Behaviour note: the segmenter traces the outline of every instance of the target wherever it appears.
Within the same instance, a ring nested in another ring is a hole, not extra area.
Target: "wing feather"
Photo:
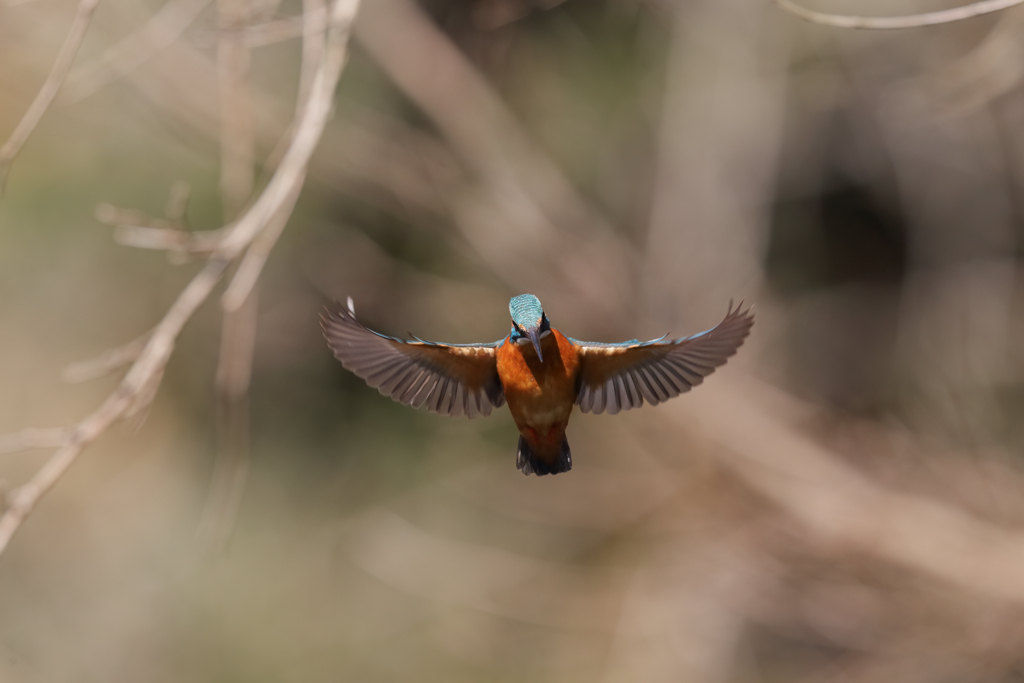
[[[671,393],[666,388],[658,372],[652,367],[646,364],[640,367],[642,375],[648,382],[652,390],[658,399],[658,403],[665,401],[672,397]]]
[[[465,389],[464,385],[460,383],[455,383],[451,415],[457,417],[465,414]]]
[[[584,412],[589,412],[593,404],[593,390],[589,387],[585,386],[581,388],[579,404]]]
[[[470,418],[474,418],[478,415],[479,411],[477,403],[477,392],[468,388],[466,389],[466,415]]]
[[[657,399],[651,403],[656,405],[669,399],[670,395],[656,375],[652,368],[645,366],[641,366],[640,370],[641,374],[651,391]]]
[[[615,415],[622,410],[622,404],[620,390],[620,379],[618,375],[614,375],[606,381],[606,389],[609,414]]]
[[[417,408],[425,406],[428,411],[445,415],[474,417],[488,414],[505,403],[496,365],[496,348],[501,342],[477,345],[452,345],[420,340],[406,341],[379,334],[363,326],[349,308],[338,306],[322,314],[322,325],[329,347],[344,367],[363,379],[371,386],[397,401]]]
[[[643,404],[643,400],[636,386],[633,382],[633,370],[628,370],[620,376],[623,381],[623,385],[626,389],[626,403],[631,408],[640,408]]]
[[[446,414],[450,413],[452,408],[452,391],[454,383],[450,377],[444,376],[443,380],[444,384],[441,390],[438,394],[435,412]]]
[[[643,371],[642,367],[638,367],[631,373],[633,382],[637,389],[643,401],[656,406],[659,402],[652,389],[643,375]]]
[[[753,313],[741,304],[733,309],[731,304],[726,316],[716,327],[691,337],[665,341],[665,337],[647,342],[632,341],[619,344],[572,341],[580,351],[581,363],[576,403],[583,412],[616,414],[622,410],[641,407],[646,402],[655,406],[696,386],[737,351],[749,333],[754,321]]]
[[[648,397],[651,396],[640,375],[640,368],[636,367],[630,373],[630,379],[637,402],[641,406],[646,402],[650,402]],[[658,401],[654,399],[655,405]]]
[[[599,414],[606,411],[607,405],[607,401],[605,392],[605,388],[602,384],[601,386],[593,387],[594,396],[592,412]]]

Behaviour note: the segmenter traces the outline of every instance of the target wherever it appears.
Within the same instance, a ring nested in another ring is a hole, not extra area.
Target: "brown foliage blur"
[[[1024,8],[922,29],[867,33],[805,24],[768,3],[738,0],[364,0],[330,118],[300,188],[230,262],[226,281],[183,330],[154,398],[102,434],[44,497],[0,558],[0,679],[5,681],[354,680],[521,681],[1013,681],[1024,677],[1024,429],[1024,315],[1018,271],[1024,174]],[[74,425],[116,390],[116,370],[140,356],[150,331],[265,190],[289,147],[321,53],[310,39],[333,4],[312,0],[101,0],[66,80],[13,164],[0,206],[0,424],[0,472],[6,492],[30,482]],[[576,468],[562,476],[524,479],[514,468],[515,429],[506,412],[470,422],[415,412],[382,398],[333,362],[318,332],[317,313],[326,302],[352,295],[362,320],[382,332],[455,342],[492,341],[507,333],[507,297],[525,291],[538,295],[554,325],[573,337],[609,341],[695,333],[719,321],[730,298],[754,303],[758,324],[741,352],[702,386],[666,405],[613,416],[574,415],[569,430]],[[0,131],[13,131],[49,72],[77,9],[69,0],[0,3]],[[816,8],[863,15],[936,10],[922,0],[834,2]]]

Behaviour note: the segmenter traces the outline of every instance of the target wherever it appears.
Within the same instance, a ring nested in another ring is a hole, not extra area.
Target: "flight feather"
[[[663,338],[645,342],[631,341],[618,344],[608,344],[571,340],[578,347],[580,358],[576,403],[583,412],[616,414],[621,411],[642,406],[645,402],[656,405],[691,389],[734,354],[743,343],[753,324],[753,313],[740,304],[734,310],[731,306],[724,320],[713,328],[693,336],[667,341]]]
[[[496,365],[496,348],[500,341],[492,344],[468,345],[446,344],[421,340],[407,341],[377,333],[359,323],[351,309],[340,305],[321,314],[322,326],[329,346],[341,364],[387,396],[401,403],[444,415],[473,417],[489,415],[492,409],[504,405],[504,396]]]

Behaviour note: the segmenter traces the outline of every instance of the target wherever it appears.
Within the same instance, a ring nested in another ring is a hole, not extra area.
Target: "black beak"
[[[543,360],[539,335],[539,328],[528,328],[526,331],[527,335],[531,341],[537,353],[540,362],[543,362]]]

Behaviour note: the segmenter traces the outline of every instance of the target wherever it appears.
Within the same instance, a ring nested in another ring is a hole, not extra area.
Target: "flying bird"
[[[329,347],[342,365],[397,402],[444,415],[486,416],[506,402],[520,432],[516,467],[526,475],[558,474],[572,469],[571,451],[564,432],[575,404],[584,412],[615,414],[648,403],[654,406],[695,387],[739,349],[755,321],[750,308],[730,306],[723,321],[711,329],[689,337],[668,340],[664,337],[646,342],[635,340],[611,344],[575,340],[552,328],[538,298],[525,293],[510,300],[512,327],[508,336],[490,344],[445,344],[418,339],[403,340],[374,332],[357,321],[352,300],[322,314],[322,325]]]

